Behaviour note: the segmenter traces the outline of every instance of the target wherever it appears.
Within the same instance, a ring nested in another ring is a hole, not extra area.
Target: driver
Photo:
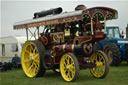
[[[88,35],[90,35],[91,31],[91,23],[84,23],[82,24],[83,32],[83,36]]]

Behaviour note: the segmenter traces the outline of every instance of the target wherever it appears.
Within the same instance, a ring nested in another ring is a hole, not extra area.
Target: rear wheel
[[[127,45],[125,47],[126,51],[126,55],[127,63],[128,65],[128,44],[124,44]]]
[[[119,65],[121,61],[120,51],[117,45],[113,43],[109,43],[105,44],[105,48],[104,46],[105,50],[104,50],[106,54],[109,61],[109,64],[112,66],[119,66]]]
[[[60,63],[60,70],[62,77],[65,81],[72,81],[76,80],[77,76],[78,78],[79,70],[79,66],[76,56],[71,53],[66,53],[66,54],[62,56]]]
[[[90,69],[91,74],[96,78],[103,78],[107,76],[105,75],[107,75],[109,70],[109,66],[107,57],[104,52],[100,51],[95,51],[97,52],[94,52],[90,58],[91,63],[93,63],[97,66],[95,67]]]
[[[44,67],[43,69],[42,60],[42,55],[43,57],[42,52],[44,52],[45,48],[43,46],[41,42],[37,41],[27,41],[24,45],[22,51],[21,58],[21,62],[24,73],[29,77],[31,77],[31,78],[44,75],[45,71]]]

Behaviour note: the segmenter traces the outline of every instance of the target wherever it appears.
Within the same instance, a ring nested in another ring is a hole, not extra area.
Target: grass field
[[[88,69],[86,70],[81,70],[79,76],[79,78],[74,82],[64,82],[63,79],[62,79],[60,74],[57,74],[52,71],[47,71],[44,77],[34,78],[27,78],[24,74],[22,70],[23,69],[15,69],[5,72],[0,72],[0,85],[128,85],[128,65],[126,65],[125,63],[120,66],[118,67],[110,67],[109,72],[106,78],[104,79],[95,79],[91,74]]]

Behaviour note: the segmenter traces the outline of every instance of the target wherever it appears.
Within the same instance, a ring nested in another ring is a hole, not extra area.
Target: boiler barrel
[[[70,43],[70,44],[57,45],[53,47],[53,50],[56,52],[69,52],[73,53],[73,52],[78,54],[81,53],[81,46],[77,46]]]
[[[48,10],[39,12],[34,13],[34,18],[44,17],[44,16],[52,14],[58,14],[62,12],[63,11],[61,7],[59,7],[57,8]]]

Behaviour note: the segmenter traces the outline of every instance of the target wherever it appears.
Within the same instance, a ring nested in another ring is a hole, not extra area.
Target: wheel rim
[[[38,74],[40,63],[39,53],[34,43],[30,42],[26,42],[28,43],[25,43],[24,48],[23,46],[21,58],[22,67],[25,73],[28,77],[34,77]]]
[[[109,63],[110,65],[112,61],[112,51],[108,49],[105,49],[105,52],[107,56]]]
[[[72,81],[74,79],[75,73],[75,66],[73,58],[69,55],[66,55],[62,56],[62,58],[60,64],[60,68],[61,74],[65,81]]]
[[[91,62],[96,64],[96,67],[90,69],[91,73],[95,76],[93,77],[99,78],[103,76],[105,72],[106,66],[106,62],[104,57],[101,53],[97,52],[93,53],[90,59]]]

